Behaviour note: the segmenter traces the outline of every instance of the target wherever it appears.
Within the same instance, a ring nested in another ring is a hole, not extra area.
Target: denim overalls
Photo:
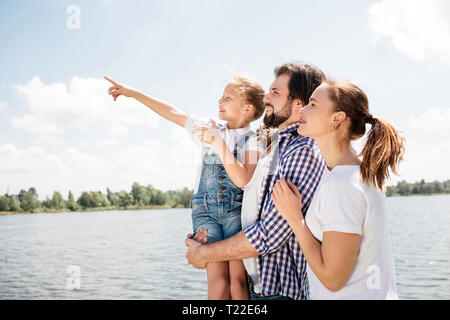
[[[229,177],[219,157],[209,145],[205,147],[209,150],[203,154],[202,169],[198,192],[191,197],[192,219],[195,234],[200,228],[206,229],[208,242],[216,242],[228,238],[241,231],[241,207],[243,195],[243,190],[235,186]],[[253,132],[249,131],[242,137],[239,140],[234,147],[234,154],[237,159],[242,162],[238,157],[237,150],[243,147]]]

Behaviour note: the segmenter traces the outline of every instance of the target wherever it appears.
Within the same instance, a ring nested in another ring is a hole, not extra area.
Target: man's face
[[[285,122],[292,114],[292,108],[291,104],[288,99],[289,93],[288,85],[290,78],[290,74],[282,74],[275,79],[270,88],[269,93],[264,96],[264,101],[266,108],[266,112],[263,120],[264,124],[270,127],[277,127],[281,124]]]

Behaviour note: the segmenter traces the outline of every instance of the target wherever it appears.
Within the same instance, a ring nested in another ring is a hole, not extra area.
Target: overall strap
[[[270,164],[270,166],[267,177],[266,176],[263,192],[259,208],[258,217],[259,220],[261,218],[261,214],[264,209],[264,205],[267,195],[268,195],[270,186],[275,175],[275,172],[278,166],[279,160],[279,149],[278,132],[275,132],[272,137],[272,142],[270,146],[271,146],[275,143],[277,143],[274,150],[272,151],[273,155]],[[267,148],[265,152],[267,152]]]
[[[254,135],[254,131],[250,130],[249,130],[237,141],[234,147],[233,153],[235,158],[240,161],[242,160],[238,158],[238,152],[237,150],[243,147],[247,142],[250,138],[250,137]]]

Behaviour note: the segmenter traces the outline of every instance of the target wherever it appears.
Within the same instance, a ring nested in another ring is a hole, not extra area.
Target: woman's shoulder
[[[350,165],[348,166],[338,166],[329,171],[325,172],[323,179],[322,188],[324,193],[333,194],[339,196],[345,194],[351,194],[355,196],[364,194],[365,192],[363,184],[360,177],[359,171],[360,165]]]

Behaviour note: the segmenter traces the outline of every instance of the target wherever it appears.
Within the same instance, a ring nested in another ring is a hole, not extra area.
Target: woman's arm
[[[334,292],[340,290],[347,282],[353,269],[359,249],[360,239],[360,235],[340,232],[324,232],[321,245],[313,236],[307,226],[303,218],[298,218],[294,220],[288,220],[288,222],[302,248],[302,251],[308,264],[322,284],[329,290]]]
[[[236,159],[234,155],[228,148],[222,137],[218,134],[215,122],[211,119],[212,128],[205,126],[196,126],[194,131],[201,141],[210,144],[215,150],[222,162],[228,175],[235,185],[240,188],[244,187],[251,179],[257,164],[261,152],[254,150],[246,151],[244,159],[244,163],[242,163]]]
[[[116,82],[112,80],[105,76],[105,79],[112,83],[114,85],[108,89],[108,93],[113,96],[115,102],[119,95],[122,95],[133,98],[142,103],[152,110],[156,113],[170,121],[183,127],[185,126],[187,115],[186,113],[170,105],[155,98],[148,96],[143,93],[131,88],[127,87]]]
[[[282,178],[273,188],[272,198],[277,209],[286,220],[293,231],[302,249],[308,264],[319,279],[326,288],[331,291],[338,291],[345,285],[349,278],[353,269],[358,254],[360,241],[360,234],[338,232],[332,231],[323,233],[322,245],[316,240],[308,228],[301,212],[302,205],[301,200],[301,196],[294,184],[288,183]]]

